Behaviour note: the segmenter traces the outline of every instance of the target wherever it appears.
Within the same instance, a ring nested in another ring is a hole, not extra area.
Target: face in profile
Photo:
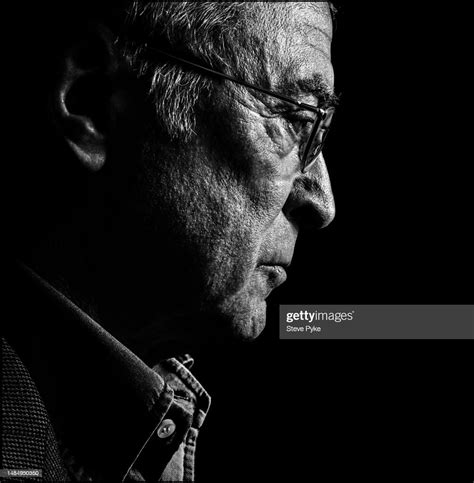
[[[291,262],[299,232],[306,226],[320,228],[330,223],[334,215],[334,203],[323,155],[319,156],[309,172],[301,173],[301,146],[307,126],[313,119],[312,115],[285,102],[229,82],[215,81],[211,100],[197,106],[195,133],[188,142],[165,144],[153,129],[141,128],[135,117],[133,127],[125,128],[112,149],[111,162],[115,169],[128,163],[125,157],[135,156],[132,173],[130,166],[123,170],[122,181],[110,183],[109,192],[121,207],[107,217],[109,269],[120,290],[134,291],[146,300],[148,323],[167,314],[171,327],[178,331],[180,320],[186,319],[190,334],[205,334],[206,329],[252,339],[261,332],[265,324],[266,300],[271,292],[285,281],[287,268]],[[249,26],[249,32],[262,54],[256,60],[259,71],[266,74],[268,86],[261,86],[315,106],[322,106],[321,85],[331,94],[334,83],[331,56],[332,21],[327,4],[290,4],[285,7],[286,29],[260,39],[259,29]],[[128,134],[140,140],[140,146],[123,148]],[[107,183],[117,175],[109,178],[105,168],[100,182]]]

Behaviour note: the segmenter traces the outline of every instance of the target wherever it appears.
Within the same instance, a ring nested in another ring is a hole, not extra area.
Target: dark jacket
[[[188,356],[163,360],[152,369],[70,301],[32,271],[24,267],[11,279],[9,300],[10,312],[2,336],[2,469],[42,470],[43,481],[86,480],[102,481],[144,480],[190,481],[194,479],[194,455],[197,436],[210,404],[210,397],[188,370],[193,361]]]

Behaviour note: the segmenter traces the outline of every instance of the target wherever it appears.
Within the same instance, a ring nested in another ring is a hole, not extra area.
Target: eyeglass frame
[[[328,118],[330,122],[335,111],[335,107],[322,108],[305,103],[291,98],[287,96],[247,82],[230,75],[220,72],[180,57],[163,50],[144,44],[145,49],[158,53],[172,60],[208,74],[228,80],[242,86],[270,96],[317,114],[317,119],[315,121],[307,141],[306,140],[303,156],[300,156],[301,166],[301,172],[304,174],[308,172],[317,160],[322,151],[330,128],[330,124],[323,129],[324,123]],[[322,133],[322,137],[317,149],[310,159],[311,148],[316,137]]]

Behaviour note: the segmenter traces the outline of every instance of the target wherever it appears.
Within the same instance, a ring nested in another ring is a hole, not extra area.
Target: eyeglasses
[[[156,48],[153,48],[146,45],[146,49],[157,53],[169,59],[197,70],[209,75],[225,79],[245,87],[278,99],[314,113],[316,114],[316,118],[313,122],[313,126],[309,135],[300,152],[304,153],[300,155],[301,161],[301,169],[302,173],[308,172],[317,160],[323,149],[325,141],[327,137],[335,110],[332,106],[324,109],[295,100],[286,96],[246,82],[234,77],[182,58]]]

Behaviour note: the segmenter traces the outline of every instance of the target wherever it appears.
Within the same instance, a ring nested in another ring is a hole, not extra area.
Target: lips
[[[291,263],[294,251],[294,240],[288,235],[279,232],[280,236],[278,243],[274,240],[265,245],[262,249],[257,264],[256,271],[261,274],[261,281],[266,288],[270,289],[268,293],[282,284],[287,280],[287,270]]]
[[[279,263],[265,263],[260,265],[260,266],[266,268],[271,268],[283,271],[286,273],[286,269],[288,268],[288,265],[284,265]]]
[[[282,258],[275,258],[269,261],[265,261],[258,263],[259,266],[274,267],[281,267],[286,270],[286,269],[290,267],[291,261],[291,257],[290,259]]]
[[[268,277],[268,281],[272,289],[277,287],[285,282],[287,278],[287,273],[284,266],[277,264],[263,264],[259,266],[260,271],[262,271]]]

